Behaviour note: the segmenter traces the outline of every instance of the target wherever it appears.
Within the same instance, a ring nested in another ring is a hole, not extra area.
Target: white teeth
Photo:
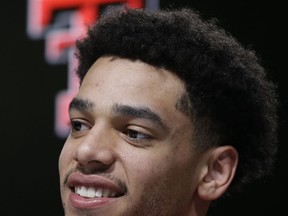
[[[95,197],[102,197],[103,191],[100,189],[99,188],[96,192]]]
[[[98,197],[96,198],[103,197],[114,197],[116,196],[116,192],[112,192],[106,189],[100,189],[102,188],[96,189],[92,187],[88,187],[88,188],[83,186],[79,187],[80,186],[76,186],[75,189],[75,193],[83,197],[91,198]]]
[[[87,188],[83,187],[79,187],[81,188],[77,188],[77,192],[75,192],[81,196],[86,196],[87,198]]]
[[[94,197],[95,197],[95,189],[90,187],[90,188],[87,189],[87,191],[86,196],[91,198]]]

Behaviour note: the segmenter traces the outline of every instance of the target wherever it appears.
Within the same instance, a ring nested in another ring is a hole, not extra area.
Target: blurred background
[[[91,19],[110,5],[104,0],[95,0],[93,8],[82,8],[84,1],[54,0],[26,0],[16,1],[10,0],[1,3],[0,67],[1,109],[0,116],[3,123],[1,127],[0,166],[0,182],[3,193],[0,197],[0,208],[4,212],[0,215],[15,215],[62,216],[63,212],[60,199],[58,176],[58,157],[65,139],[67,131],[66,124],[66,107],[69,99],[77,87],[71,73],[74,64],[71,43],[82,33],[81,19]],[[191,7],[198,10],[206,17],[217,17],[221,24],[242,43],[252,48],[261,56],[263,64],[267,69],[272,80],[279,84],[279,88],[281,100],[280,117],[280,149],[274,175],[264,181],[253,184],[241,195],[222,200],[210,210],[209,215],[281,215],[286,209],[285,202],[287,174],[287,122],[288,94],[286,60],[287,54],[284,49],[284,34],[287,25],[284,19],[284,6],[275,1],[245,1],[237,0],[231,1],[217,0],[149,0],[115,1],[115,5],[123,2],[153,9],[179,7]]]

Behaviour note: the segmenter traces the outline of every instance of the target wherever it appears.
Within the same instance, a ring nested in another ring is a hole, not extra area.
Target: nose
[[[84,168],[90,172],[96,172],[103,171],[109,169],[116,160],[115,145],[116,140],[114,140],[113,135],[112,129],[109,129],[102,127],[94,125],[78,145],[76,150],[74,153],[74,161],[78,162],[78,166]]]

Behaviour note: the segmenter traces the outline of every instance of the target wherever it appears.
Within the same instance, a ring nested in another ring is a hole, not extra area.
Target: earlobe
[[[222,146],[216,148],[212,150],[207,153],[208,154],[206,164],[206,168],[203,168],[203,170],[200,183],[198,187],[198,194],[201,199],[208,200],[214,200],[220,197],[228,188],[234,177],[238,162],[238,154],[235,148],[231,146]]]

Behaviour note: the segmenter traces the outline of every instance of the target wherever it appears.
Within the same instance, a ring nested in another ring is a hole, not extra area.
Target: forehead
[[[77,98],[87,99],[95,104],[97,109],[101,107],[105,110],[110,110],[116,104],[141,107],[145,107],[151,110],[157,111],[160,116],[174,121],[179,120],[179,117],[186,118],[187,116],[176,107],[185,91],[183,82],[174,74],[167,70],[154,67],[140,61],[134,61],[126,59],[110,56],[108,57],[102,57],[97,60],[88,71],[80,87]]]
[[[179,99],[185,90],[183,82],[174,74],[167,70],[161,68],[157,68],[140,61],[134,61],[126,59],[110,56],[108,57],[101,57],[94,63],[87,73],[81,85],[80,90],[86,88],[91,88],[93,87],[100,91],[106,89],[110,89],[111,91],[122,90],[126,93],[133,94],[133,92],[143,99],[144,95],[152,98],[162,96],[166,94],[167,99]]]
[[[107,72],[115,72],[114,76],[118,74],[120,76],[124,75],[129,73],[129,77],[126,77],[126,79],[137,77],[146,78],[152,78],[148,81],[154,84],[153,80],[158,81],[158,78],[169,82],[169,84],[183,85],[183,82],[173,73],[168,70],[161,68],[155,67],[139,60],[131,60],[114,56],[104,56],[97,59],[88,71],[88,72],[84,80],[88,77],[93,74],[99,76],[101,75],[101,71],[105,69],[105,73],[107,76]]]

